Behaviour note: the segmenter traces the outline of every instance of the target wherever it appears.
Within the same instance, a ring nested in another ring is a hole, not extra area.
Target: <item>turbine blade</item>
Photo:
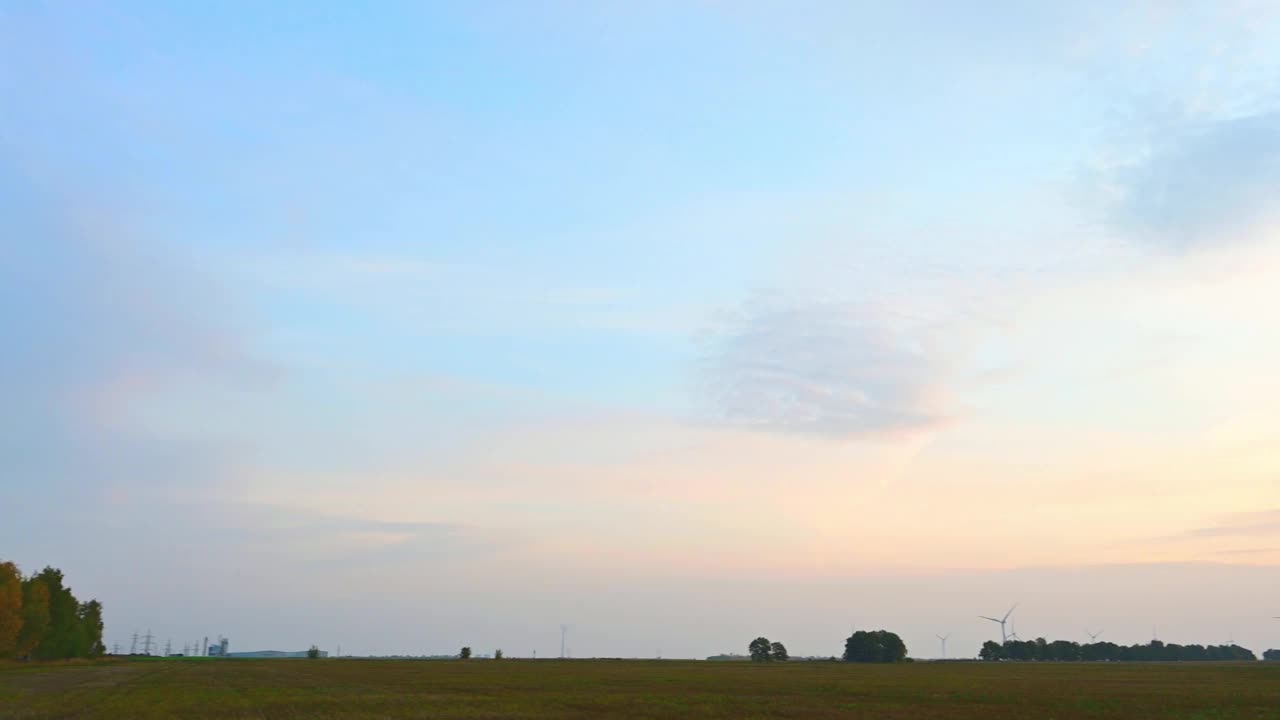
[[[1015,603],[1005,615],[1003,619],[1007,619],[1014,611],[1017,607],[1017,603]]]

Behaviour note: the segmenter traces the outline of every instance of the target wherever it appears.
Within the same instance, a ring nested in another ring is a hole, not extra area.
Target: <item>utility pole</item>
[[[137,642],[139,637],[135,630],[135,632],[132,635],[130,650],[130,655],[136,654],[137,650]]]
[[[171,643],[171,639],[166,641],[166,644],[164,652],[164,657],[168,657],[172,654]]]
[[[149,656],[152,654],[153,644],[153,636],[150,630],[148,629],[147,633],[144,637],[144,654]]]

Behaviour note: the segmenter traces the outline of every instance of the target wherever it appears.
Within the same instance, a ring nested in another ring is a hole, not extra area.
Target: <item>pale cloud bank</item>
[[[702,385],[716,418],[729,424],[763,430],[846,437],[917,431],[937,426],[947,415],[940,385],[941,366],[917,339],[895,335],[893,330],[878,325],[857,303],[799,302],[759,295],[731,314],[709,333],[702,368]]]

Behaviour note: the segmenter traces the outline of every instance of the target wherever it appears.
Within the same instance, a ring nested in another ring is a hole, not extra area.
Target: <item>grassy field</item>
[[[864,666],[829,663],[754,664],[663,661],[503,661],[191,660],[121,660],[79,664],[0,664],[0,718],[579,718],[983,718],[1052,719],[1089,718],[1280,718],[1280,664],[911,664],[895,666]]]

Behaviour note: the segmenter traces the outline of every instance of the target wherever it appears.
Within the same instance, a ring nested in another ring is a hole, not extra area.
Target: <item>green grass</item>
[[[918,664],[871,666],[824,663],[754,664],[662,661],[505,661],[191,660],[120,660],[73,664],[0,664],[0,718],[608,718],[907,718],[990,719],[1153,718],[1193,719],[1280,718],[1280,664]]]

